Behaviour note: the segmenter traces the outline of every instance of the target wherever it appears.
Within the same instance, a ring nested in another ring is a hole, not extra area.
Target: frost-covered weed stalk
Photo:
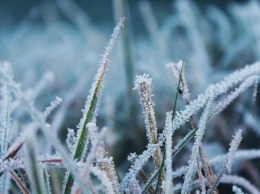
[[[107,147],[104,138],[110,129],[104,128],[99,129],[97,125],[98,108],[111,52],[124,21],[123,18],[114,31],[102,59],[84,108],[83,115],[75,134],[73,129],[68,129],[67,144],[68,151],[59,141],[57,135],[47,120],[52,111],[61,103],[61,99],[57,98],[42,112],[38,110],[29,98],[27,93],[14,81],[9,62],[3,62],[0,67],[1,87],[1,114],[0,169],[1,173],[0,182],[1,193],[19,192],[28,193],[62,193],[66,194],[95,193],[179,193],[187,194],[192,192],[203,193],[218,193],[218,184],[225,183],[232,185],[234,193],[260,193],[258,188],[243,177],[232,173],[232,166],[233,162],[260,157],[260,149],[237,151],[243,135],[243,130],[238,129],[231,141],[227,154],[208,159],[204,151],[203,138],[210,129],[207,124],[218,114],[224,110],[232,101],[250,87],[254,87],[253,99],[256,99],[257,85],[260,73],[260,62],[249,65],[240,70],[236,71],[217,83],[209,85],[205,91],[192,101],[190,98],[189,91],[184,72],[184,63],[181,61],[176,64],[169,64],[169,74],[171,70],[177,82],[177,90],[172,111],[165,113],[165,128],[159,134],[156,122],[152,90],[152,79],[146,74],[136,77],[135,87],[140,95],[140,102],[143,112],[148,143],[146,148],[141,154],[131,153],[128,158],[131,164],[127,172],[119,172]],[[191,151],[189,159],[178,169],[174,166],[174,162],[178,155],[188,143]],[[30,116],[25,123],[12,118],[21,104]],[[176,111],[177,98],[182,94],[186,105],[182,111]],[[180,140],[174,138],[177,130],[186,131],[186,135]],[[190,130],[185,129],[187,121],[191,124]],[[215,164],[223,165],[216,169]],[[195,118],[199,118],[197,124]]]

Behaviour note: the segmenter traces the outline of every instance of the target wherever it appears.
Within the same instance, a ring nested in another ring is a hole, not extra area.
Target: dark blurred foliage
[[[23,0],[25,1],[17,0],[0,0],[0,23],[7,25],[15,25],[20,22],[32,12],[32,10],[36,8],[41,6],[46,3],[56,3],[55,1],[37,0]],[[75,2],[84,10],[86,11],[92,21],[98,25],[107,24],[114,26],[113,21],[113,6],[111,0],[76,0]],[[173,0],[150,0],[150,2],[158,14],[157,18],[163,17],[169,14],[172,8]],[[233,2],[240,2],[238,3],[248,2],[245,0],[210,0],[212,1],[204,0],[195,0],[196,4],[202,9],[209,5],[213,5],[225,10],[227,5]],[[137,10],[137,5],[140,0],[132,0],[128,1],[131,13],[133,19],[138,18],[138,13],[134,10]]]

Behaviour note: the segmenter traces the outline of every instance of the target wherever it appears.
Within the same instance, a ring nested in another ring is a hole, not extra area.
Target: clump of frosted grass
[[[165,114],[165,127],[160,132],[157,123],[155,107],[159,105],[154,103],[152,89],[152,78],[146,74],[137,77],[135,85],[140,97],[140,104],[143,112],[144,124],[148,141],[146,148],[139,154],[131,154],[128,158],[131,164],[127,172],[122,172],[116,165],[104,139],[110,129],[103,127],[98,127],[98,109],[105,78],[112,50],[124,21],[122,18],[112,35],[99,66],[83,111],[83,115],[76,132],[72,129],[68,129],[66,147],[59,141],[56,130],[52,131],[52,126],[46,120],[62,102],[61,98],[57,98],[43,111],[38,110],[26,93],[14,79],[10,66],[7,62],[0,66],[1,92],[0,159],[0,188],[2,193],[14,192],[18,190],[24,193],[62,193],[66,194],[93,193],[158,193],[162,192],[169,193],[191,193],[201,188],[202,193],[213,193],[217,191],[219,184],[226,183],[231,184],[235,193],[242,193],[242,189],[254,193],[259,193],[259,189],[246,179],[230,173],[233,161],[247,159],[260,158],[259,149],[239,151],[239,145],[242,139],[242,130],[238,130],[231,141],[228,153],[206,161],[206,155],[201,151],[207,133],[211,130],[210,122],[237,98],[244,93],[249,87],[253,86],[253,101],[256,101],[257,87],[260,71],[260,61],[232,73],[220,81],[207,87],[204,93],[199,94],[197,98],[191,99],[190,93],[183,69],[183,61],[169,65],[170,69],[179,83],[175,94],[177,104],[178,93],[183,96],[186,103],[185,107],[181,110],[176,111],[176,106],[170,111]],[[12,114],[19,106],[13,106],[19,101],[30,117],[25,123],[20,123],[21,127],[16,124]],[[174,165],[177,160],[177,154],[184,152],[184,148],[189,148],[190,154],[187,161],[180,164],[181,168],[176,170]],[[216,164],[223,164],[215,178],[209,180],[209,175],[214,175],[213,169],[209,174],[202,169],[209,169]],[[185,10],[192,14],[190,8],[185,4],[179,2],[178,9]],[[19,131],[20,129],[27,130],[18,135],[10,135],[11,130]],[[200,41],[199,33],[195,29],[190,35]],[[185,136],[176,138],[176,130],[184,132]],[[186,123],[193,118],[191,130],[187,129]],[[65,175],[63,185],[59,185],[63,178],[58,171]],[[195,114],[199,121],[197,127],[195,123]],[[188,25],[188,21],[180,15],[181,19]],[[203,47],[197,46],[199,50],[205,51]],[[202,162],[197,159],[201,156]],[[207,61],[207,57],[202,60]],[[46,146],[46,142],[51,145]],[[43,157],[42,152],[46,152]]]
[[[178,190],[179,187],[173,185],[173,179],[178,176],[185,173],[185,176],[181,190],[182,193],[188,193],[196,189],[196,171],[200,169],[201,165],[197,165],[200,146],[203,142],[203,137],[206,132],[206,124],[224,109],[250,86],[253,86],[255,90],[260,70],[260,63],[257,62],[228,76],[218,83],[210,85],[206,90],[204,94],[200,94],[198,98],[189,102],[183,111],[178,111],[172,119],[172,113],[166,113],[166,125],[162,133],[158,133],[156,125],[156,120],[151,88],[152,80],[146,75],[137,77],[136,87],[139,91],[140,97],[140,101],[143,111],[148,140],[148,145],[141,155],[132,154],[129,158],[132,163],[128,172],[120,181],[113,159],[110,155],[103,140],[107,130],[103,128],[99,133],[95,123],[97,114],[96,110],[89,107],[98,105],[98,100],[94,97],[88,99],[95,102],[90,102],[87,109],[91,109],[91,119],[84,123],[82,121],[80,126],[86,127],[88,136],[83,137],[85,144],[78,143],[73,129],[68,129],[68,137],[67,141],[70,151],[77,150],[77,146],[81,146],[81,153],[78,158],[71,159],[69,154],[50,131],[51,126],[45,120],[61,102],[61,98],[56,98],[44,112],[40,113],[26,97],[18,84],[13,80],[11,72],[6,72],[4,65],[0,70],[0,74],[2,78],[3,92],[3,103],[7,102],[12,103],[8,99],[19,99],[26,108],[32,119],[33,123],[27,127],[29,131],[16,140],[12,146],[7,150],[2,143],[1,160],[1,188],[3,192],[7,192],[13,187],[10,183],[10,179],[14,180],[20,190],[25,193],[36,192],[47,192],[51,193],[51,177],[48,172],[54,167],[64,168],[70,172],[66,175],[72,179],[66,179],[63,192],[68,193],[90,192],[95,193],[102,191],[109,193],[135,192],[137,193],[146,192],[147,187],[149,192],[157,192],[156,185],[157,179],[162,179],[161,189],[167,193]],[[208,193],[213,193],[222,182],[229,182],[228,177],[233,175],[225,175],[226,171],[231,172],[231,166],[233,160],[259,157],[259,150],[252,150],[236,151],[242,138],[242,131],[238,130],[230,144],[230,148],[227,155],[209,161],[207,165],[215,163],[222,163],[222,167],[210,187],[206,189]],[[178,129],[194,115],[198,113],[201,108],[204,108],[197,128],[193,129],[192,133],[188,132],[186,137],[174,146],[172,146],[173,142],[174,131]],[[177,172],[173,170],[172,165],[176,154],[181,151],[183,147],[194,136],[195,138],[188,166]],[[35,140],[37,128],[41,129],[46,138],[52,140],[52,145],[59,156],[50,156],[42,160],[39,154],[40,145]],[[140,173],[148,163],[151,158],[156,164],[154,171],[149,178],[145,175],[140,179],[145,183],[145,187],[138,178],[139,171]],[[239,184],[243,181],[245,189],[252,190],[256,193],[258,192],[257,188],[244,178],[236,177],[230,183]],[[24,182],[18,175],[16,171],[21,169],[28,173],[32,186],[28,188]],[[103,80],[104,68],[97,78],[97,82],[94,85],[94,96],[100,97],[100,93],[98,89],[101,85],[100,81]],[[1,118],[4,124],[4,129],[11,125],[10,119],[11,115],[7,113],[8,110],[3,110]],[[227,92],[227,97],[214,104],[213,102],[217,97]],[[25,144],[27,149],[25,157],[20,157],[20,149],[23,149]],[[158,150],[162,149],[165,143],[166,155],[162,156]],[[163,171],[164,176],[157,177],[161,167]],[[99,184],[92,180],[93,175],[97,177]],[[234,92],[228,93],[231,88],[238,86]],[[84,111],[83,118],[88,116],[88,111]],[[71,185],[70,189],[66,189],[67,183]],[[241,191],[234,187],[235,192]],[[10,98],[12,92],[15,98]],[[88,146],[87,142],[90,142],[91,147]],[[203,176],[199,170],[200,178]],[[4,106],[7,109],[12,106]],[[162,159],[156,161],[156,157]],[[205,184],[203,180],[199,184]],[[253,94],[255,97],[256,93],[254,90]],[[29,133],[34,134],[27,137]],[[10,176],[5,176],[7,172]],[[200,187],[205,189],[205,185]],[[166,157],[165,161],[162,157]]]

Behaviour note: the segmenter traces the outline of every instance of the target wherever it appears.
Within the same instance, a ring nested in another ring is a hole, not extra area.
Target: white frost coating
[[[18,169],[23,168],[25,167],[24,162],[23,160],[19,159],[12,159],[8,160],[0,161],[1,162],[0,165],[0,172],[4,172],[6,171]]]
[[[50,176],[47,170],[45,168],[44,170],[44,174],[46,182],[47,190],[48,194],[52,194],[52,193],[51,190],[52,192],[50,180]]]
[[[239,129],[233,137],[233,140],[231,141],[229,151],[223,164],[222,167],[219,172],[217,176],[217,178],[214,184],[210,189],[210,191],[214,191],[215,189],[218,185],[225,172],[228,171],[230,174],[231,172],[231,168],[233,157],[242,139],[242,135],[241,137],[242,131],[240,130]]]
[[[205,129],[208,116],[210,107],[211,105],[211,101],[209,101],[205,108],[205,109],[203,112],[199,122],[198,129],[196,132],[195,136],[195,140],[190,159],[188,163],[189,165],[187,173],[186,173],[182,189],[181,193],[184,194],[188,193],[190,189],[190,186],[193,180],[194,172],[196,168],[196,163],[199,152],[199,147],[201,143],[203,136],[205,132]]]
[[[137,154],[135,153],[130,153],[127,158],[128,161],[133,162],[134,162],[137,157]]]
[[[47,107],[43,113],[43,117],[46,118],[50,115],[52,111],[56,109],[62,102],[62,99],[58,97],[56,97],[56,100],[52,101],[50,106]]]
[[[9,136],[9,132],[11,124],[10,123],[11,105],[12,101],[12,97],[7,85],[7,84],[4,79],[1,79],[1,85],[2,83],[1,91],[2,101],[1,99],[0,108],[1,106],[0,113],[0,158],[3,159],[3,158],[6,153],[8,148]],[[3,72],[7,74],[11,72],[11,67],[10,63],[6,62],[4,62],[3,67]],[[1,181],[5,179],[3,178],[1,178]]]
[[[179,80],[179,76],[180,72],[177,70],[175,66],[178,64],[176,63],[171,63],[167,64],[167,69],[168,67],[171,71],[174,77],[177,81]]]
[[[250,76],[259,74],[260,72],[260,62],[257,62],[240,70],[236,71],[228,76],[218,83],[209,85],[204,94],[200,94],[197,98],[198,99],[192,100],[190,104],[186,106],[184,110],[178,112],[175,117],[173,123],[173,130],[177,129],[182,125],[189,120],[190,116],[196,114],[201,108],[205,106],[209,99],[213,99],[222,94],[227,92],[229,89]]]
[[[172,174],[172,134],[173,136],[172,129],[172,112],[168,112],[167,114],[166,112],[166,122],[165,126],[166,136],[166,154],[165,165],[166,169],[165,184],[165,188],[164,186],[165,192],[167,194],[172,194],[173,192]]]
[[[112,157],[109,157],[106,150],[103,139],[104,139],[104,135],[102,139],[101,139],[100,138],[101,134],[99,133],[95,123],[88,123],[87,125],[89,129],[89,138],[91,141],[93,146],[87,159],[88,162],[88,158],[92,156],[91,155],[92,151],[94,155],[98,166],[99,166],[99,168],[105,171],[108,177],[112,183],[113,187],[115,193],[118,193],[118,190],[119,186],[117,174],[116,174],[114,162]],[[99,144],[95,149],[95,145],[99,138],[100,140],[99,139],[100,142]],[[93,164],[93,159],[92,162]]]
[[[6,84],[4,82],[3,85],[1,89],[2,100],[1,103],[1,114],[0,133],[0,158],[2,159],[5,154],[6,154],[8,147],[8,137],[10,126],[10,117],[11,111],[10,113],[11,107],[10,109],[11,105],[12,98],[10,92],[9,92]]]
[[[225,108],[237,97],[241,94],[251,86],[255,84],[258,81],[259,77],[260,76],[251,76],[245,80],[238,88],[236,88],[234,92],[233,92],[229,95],[223,100],[218,103],[215,108],[212,112],[213,112],[213,116],[219,113]]]
[[[252,104],[254,106],[256,102],[257,98],[256,100],[257,96],[257,90],[258,80],[255,80],[254,87],[253,86],[253,91]]]
[[[180,77],[180,73],[182,68],[184,67],[182,67],[184,64],[185,63],[181,60],[180,60],[176,63],[171,63],[167,64],[167,69],[168,67],[171,71],[176,80],[178,81]]]
[[[84,125],[87,114],[89,111],[91,106],[91,102],[92,102],[94,97],[96,98],[97,98],[97,105],[94,111],[93,116],[93,120],[91,121],[95,121],[97,112],[98,106],[100,102],[101,91],[102,91],[105,74],[107,70],[108,65],[110,61],[110,56],[116,40],[118,36],[120,29],[123,25],[125,18],[122,18],[119,23],[115,28],[108,44],[105,50],[105,52],[99,65],[99,67],[95,76],[94,81],[88,95],[87,100],[84,106],[83,115],[78,126],[77,139],[78,142],[82,131],[85,126]],[[95,97],[95,93],[96,93],[96,97]],[[86,151],[86,146],[85,149]]]
[[[189,104],[190,100],[190,95],[186,79],[184,74],[185,70],[184,62],[181,60],[177,63],[171,63],[166,66],[171,70],[171,71],[177,82],[179,82],[179,78],[181,82],[180,88],[182,92],[182,95],[185,101]]]
[[[128,186],[130,180],[138,174],[138,173],[147,162],[149,159],[153,154],[157,147],[161,146],[162,144],[162,142],[158,144],[148,144],[147,148],[146,150],[142,152],[142,154],[137,157],[134,163],[135,164],[132,164],[128,171],[128,172],[125,176],[120,184],[120,192],[126,191],[125,190]]]
[[[70,152],[71,154],[75,148],[75,139],[76,141],[75,133],[74,129],[72,129],[68,128],[67,130],[67,134],[66,143],[68,148]]]
[[[141,188],[140,187],[139,182],[136,178],[132,178],[131,182],[130,180],[130,186],[129,184],[130,188],[129,189],[131,193],[137,194],[141,194],[142,192]]]
[[[151,86],[152,80],[152,79],[149,74],[145,74],[145,73],[142,75],[138,75],[136,76],[135,87],[134,86],[133,90],[139,89],[138,90],[140,89],[140,84],[145,82],[148,86]]]
[[[99,168],[105,171],[108,177],[112,183],[113,187],[115,193],[118,193],[118,190],[119,186],[117,174],[116,174],[114,162],[112,157],[109,157],[109,155],[106,150],[103,139],[104,139],[104,136],[102,140],[101,138],[99,145],[94,152],[96,161]],[[91,141],[94,147],[95,144],[96,146],[96,141],[99,139],[101,134],[99,133],[95,123],[90,123],[86,125],[89,127],[89,138]],[[88,159],[91,155],[92,151],[91,151],[88,157]]]
[[[55,100],[51,102],[51,105],[47,107],[43,113],[44,118],[47,118],[53,110],[54,110],[62,103],[62,99],[58,97],[57,96]]]
[[[113,189],[113,186],[111,182],[107,176],[106,172],[96,167],[92,167],[91,169],[90,167],[91,173],[92,173],[100,180],[103,186],[105,186],[105,193],[109,194],[113,194],[115,193]]]
[[[236,194],[246,194],[241,190],[242,189],[234,185],[232,188],[232,191]]]
[[[141,76],[137,76],[135,83],[135,88],[137,88],[139,92],[140,98],[140,104],[142,108],[142,111],[145,122],[146,134],[149,143],[153,144],[157,144],[158,140],[157,127],[154,108],[154,103],[152,99],[152,91],[151,86],[152,80],[149,76],[148,74],[144,74]],[[154,157],[153,155],[154,160],[153,160],[156,167],[158,168],[161,166],[162,158],[161,150],[162,149],[158,148],[154,150]]]
[[[85,163],[82,175],[82,179],[85,180],[90,180],[90,174],[92,165],[95,158],[97,154],[98,150],[98,149],[104,138],[107,131],[107,128],[102,128],[99,134],[97,134],[97,137],[92,142],[93,146],[89,154]],[[81,190],[78,188],[74,190]]]
[[[140,102],[142,109],[143,114],[145,121],[146,134],[149,141],[149,143],[157,143],[157,127],[154,110],[153,105],[154,107],[154,103],[152,100],[152,93],[151,88],[152,78],[150,78],[148,74],[144,74],[141,76],[136,76],[135,87],[134,89],[138,89],[138,90],[140,97]]]
[[[87,124],[87,126],[89,130],[89,140],[93,143],[95,143],[96,139],[97,141],[98,133],[98,127],[97,127],[95,122],[91,122]]]
[[[184,110],[177,112],[177,113],[173,121],[173,131],[177,129],[186,122],[189,121],[190,116],[196,113],[211,99],[213,99],[222,94],[227,92],[231,87],[233,87],[242,81],[253,75],[256,75],[260,73],[260,62],[257,62],[240,70],[236,71],[225,78],[221,81],[215,84],[210,85],[206,90],[204,94],[200,94],[197,99],[191,102],[190,105],[187,105]],[[120,190],[123,191],[126,187],[128,183],[129,177],[135,176],[140,169],[138,163],[131,166],[125,178],[122,182],[120,186]],[[138,162],[144,165],[152,154],[150,150],[148,145],[148,149],[143,152],[143,154],[148,154],[137,158]],[[174,172],[173,176],[179,176],[187,172],[187,168],[183,166],[182,170]],[[161,135],[160,133],[158,144],[162,144],[165,140],[166,133],[165,129]],[[142,157],[145,156],[145,160],[143,162]]]
[[[238,130],[238,131],[235,135],[234,137],[233,135],[233,139],[230,145],[229,151],[227,157],[226,162],[225,162],[227,166],[226,167],[228,172],[231,173],[231,170],[232,160],[235,153],[238,148],[239,145],[242,140],[242,135],[241,137],[242,131],[243,130]]]
[[[99,146],[104,138],[105,135],[107,131],[107,128],[102,128],[96,139],[92,141],[93,146],[92,149],[91,149],[86,161],[85,169],[83,175],[83,177],[85,177],[89,176],[90,169],[91,165],[93,162],[96,156],[98,149]]]

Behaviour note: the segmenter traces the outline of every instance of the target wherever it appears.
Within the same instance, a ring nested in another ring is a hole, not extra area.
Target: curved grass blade
[[[116,28],[115,28],[104,54],[101,62],[91,89],[85,105],[85,109],[83,115],[83,117],[80,122],[77,137],[77,141],[76,143],[74,152],[73,157],[74,160],[78,161],[83,159],[86,148],[88,137],[88,129],[87,124],[95,120],[97,109],[99,102],[103,84],[105,75],[109,61],[112,50],[113,47],[118,36],[120,28],[121,28],[126,18],[122,18]],[[74,181],[71,173],[69,171],[68,174],[65,180],[64,189],[64,194],[69,194]]]

